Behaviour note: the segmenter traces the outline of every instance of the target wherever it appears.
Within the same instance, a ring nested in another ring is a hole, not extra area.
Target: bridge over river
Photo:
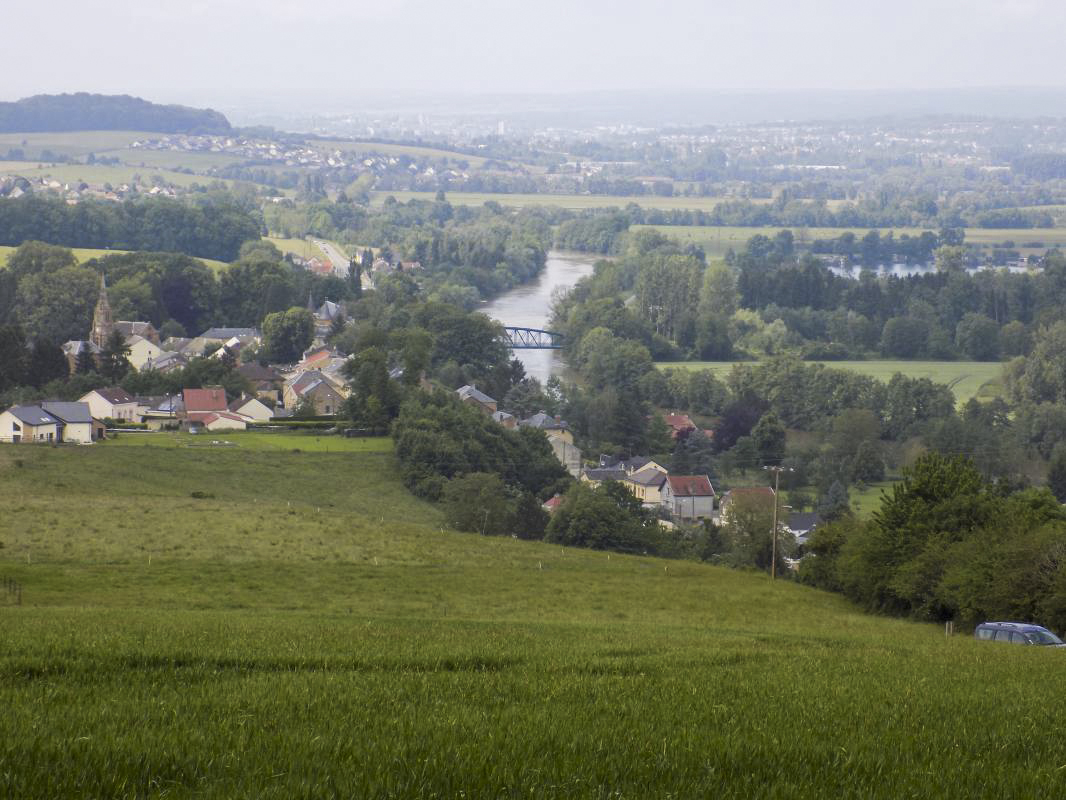
[[[591,273],[596,257],[589,254],[551,251],[548,256],[545,270],[533,281],[506,292],[483,306],[481,310],[504,325],[514,354],[524,365],[528,375],[545,382],[551,375],[560,373],[565,366],[559,349],[562,343],[561,337],[549,329],[552,299],[555,292],[568,290],[583,277]]]

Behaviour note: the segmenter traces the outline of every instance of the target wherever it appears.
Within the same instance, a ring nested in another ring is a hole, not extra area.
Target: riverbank
[[[479,310],[506,326],[545,329],[549,323],[553,298],[559,293],[568,291],[580,280],[591,273],[595,262],[602,257],[592,254],[553,250],[548,253],[545,268],[535,280],[508,291],[485,303]],[[566,366],[560,352],[552,350],[520,350],[514,355],[522,362],[528,375],[544,382],[552,375],[562,374]]]

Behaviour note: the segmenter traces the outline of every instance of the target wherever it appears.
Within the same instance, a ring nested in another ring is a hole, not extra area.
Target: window
[[[1028,645],[1029,643],[1028,639],[1025,634],[1018,632],[1014,632],[1011,636],[1011,644],[1019,644]]]
[[[977,631],[977,638],[981,640],[991,640],[994,638],[996,631],[992,629],[986,628],[979,628]]]
[[[996,631],[995,641],[1000,642],[1009,642],[1011,634],[1009,630],[1005,630],[1001,629]]]

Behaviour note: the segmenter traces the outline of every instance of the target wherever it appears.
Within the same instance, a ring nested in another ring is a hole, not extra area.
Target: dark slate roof
[[[793,533],[807,533],[811,531],[820,524],[822,520],[819,514],[815,512],[794,512],[789,514],[788,519],[787,526]]]
[[[15,406],[7,410],[21,421],[29,425],[34,426],[46,424],[54,424],[60,421],[39,406]]]
[[[239,328],[213,327],[203,332],[199,338],[225,341],[235,337],[257,337],[261,334],[258,329],[249,327],[245,328]]]
[[[606,468],[604,469],[594,469],[584,469],[584,476],[593,481],[616,480],[620,481],[627,477],[627,473],[623,470]]]
[[[560,430],[569,428],[568,423],[562,420],[558,420],[554,417],[544,412],[539,412],[524,420],[521,420],[519,424],[524,427],[532,427],[544,430]]]
[[[68,402],[46,401],[40,405],[47,413],[68,424],[85,423],[91,423],[92,419],[88,404],[79,402]]]
[[[276,381],[280,379],[280,376],[276,370],[271,367],[262,365],[257,362],[248,362],[237,367],[236,371],[251,381]]]
[[[464,400],[468,398],[473,399],[479,403],[485,405],[496,403],[495,399],[480,391],[473,385],[466,385],[456,390],[460,398]]]
[[[668,476],[664,473],[654,468],[648,468],[629,475],[626,480],[642,486],[656,486],[660,487],[666,482]]]
[[[120,387],[109,387],[105,388],[96,389],[95,392],[111,404],[122,404],[134,402],[134,398],[130,394]]]

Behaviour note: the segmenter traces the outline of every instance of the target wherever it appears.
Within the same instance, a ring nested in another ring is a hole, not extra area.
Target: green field
[[[759,234],[771,237],[788,226],[753,227],[735,226],[682,226],[646,225],[633,226],[633,230],[654,229],[685,242],[692,242],[703,246],[708,255],[717,257],[723,255],[730,249],[736,251],[742,249],[750,238]],[[1022,254],[1042,254],[1045,249],[1055,246],[1066,246],[1066,227],[1045,229],[1000,229],[966,228],[965,240],[972,244],[995,245],[1012,240]],[[836,238],[849,231],[859,237],[869,232],[870,228],[812,228],[791,228],[798,244],[808,244],[816,239]],[[906,234],[912,236],[920,235],[924,228],[878,229],[883,237],[891,231],[897,237]],[[1042,246],[1038,248],[1020,247],[1025,242],[1040,242]]]
[[[840,598],[754,573],[448,532],[437,511],[403,491],[386,440],[335,440],[341,451],[322,451],[323,437],[291,434],[233,434],[234,446],[204,445],[201,437],[123,435],[115,441],[83,448],[0,446],[0,573],[23,584],[23,606],[0,590],[0,741],[0,794],[7,797],[437,797],[1054,797],[1066,789],[1055,692],[1063,683],[1060,652],[998,647],[922,625],[859,614]]]
[[[0,133],[0,152],[6,153],[9,148],[23,149],[27,156],[34,156],[44,149],[50,150],[58,155],[81,157],[93,153],[99,154],[119,150],[126,150],[133,141],[159,137],[163,134],[129,131],[73,131],[67,132],[24,133]]]
[[[283,253],[289,253],[304,258],[317,257],[321,259],[328,259],[328,255],[320,248],[308,239],[277,237],[265,237],[266,241],[273,243]],[[338,244],[331,242],[342,254],[346,252],[345,248]]]
[[[449,202],[455,205],[479,206],[492,200],[508,207],[553,206],[576,210],[595,208],[623,208],[630,203],[635,203],[645,208],[669,210],[684,209],[712,211],[717,204],[728,198],[692,197],[618,196],[592,195],[524,194],[483,193],[450,191],[445,194]],[[402,191],[380,191],[372,193],[372,205],[380,205],[390,195],[403,202],[413,199],[433,200],[436,192]],[[752,200],[757,203],[767,203],[771,200]]]
[[[83,181],[91,185],[132,183],[138,176],[141,183],[150,183],[157,175],[164,183],[187,188],[195,183],[202,185],[213,183],[216,179],[208,176],[182,173],[156,167],[127,164],[114,165],[86,164],[43,164],[35,162],[12,162],[0,160],[0,175],[19,175],[31,180],[46,178],[64,183],[75,183]],[[220,181],[228,185],[230,181]],[[128,151],[135,154],[141,151]]]
[[[131,252],[122,250],[83,248],[70,248],[78,261],[83,263],[91,259]],[[226,269],[229,265],[225,262],[209,259],[199,258],[199,260],[216,272]],[[6,266],[8,256],[18,248],[10,246],[0,246],[0,267]]]
[[[821,362],[828,368],[854,371],[887,382],[897,371],[911,378],[928,378],[936,382],[950,385],[959,402],[964,402],[972,397],[984,398],[998,395],[1003,365],[998,362],[877,360],[864,361],[835,361]],[[755,362],[660,362],[655,365],[660,369],[677,368],[694,370],[709,369],[723,379],[736,364],[754,365]]]
[[[447,159],[451,161],[465,161],[475,167],[481,167],[488,160],[486,157],[427,147],[388,143],[366,142],[356,142],[341,140],[317,140],[308,144],[316,149],[326,151],[340,150],[349,153],[363,155],[379,154],[384,155],[403,155],[416,158]]]

